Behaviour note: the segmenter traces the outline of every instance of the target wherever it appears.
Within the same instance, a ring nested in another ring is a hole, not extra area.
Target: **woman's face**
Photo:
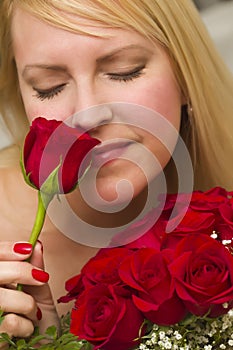
[[[143,106],[158,112],[178,130],[180,123],[180,113],[182,101],[181,93],[177,84],[167,55],[160,45],[152,43],[137,33],[132,31],[121,29],[97,29],[109,37],[96,37],[72,33],[52,26],[35,18],[26,12],[16,8],[13,19],[12,26],[13,47],[22,97],[27,115],[30,122],[36,117],[41,116],[51,119],[65,120],[76,113],[74,124],[84,129],[89,129],[92,136],[108,144],[94,154],[94,163],[96,167],[104,161],[108,161],[101,168],[97,175],[96,183],[98,191],[105,200],[113,200],[116,196],[116,186],[119,181],[124,179],[130,182],[134,189],[134,196],[138,195],[147,186],[147,178],[141,169],[137,165],[137,159],[144,158],[146,167],[150,170],[149,158],[140,154],[143,146],[155,155],[163,168],[172,156],[160,141],[143,128],[143,119],[141,125],[132,125],[121,120],[120,114],[111,109],[115,102],[123,102],[127,111],[127,103]],[[109,103],[109,107],[99,108],[96,113],[77,113],[91,107]],[[132,157],[132,161],[120,158],[125,156]],[[155,170],[155,174],[150,174],[152,178],[157,175]]]

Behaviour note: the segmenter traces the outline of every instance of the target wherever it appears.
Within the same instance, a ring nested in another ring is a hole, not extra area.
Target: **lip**
[[[106,163],[109,163],[121,157],[127,149],[132,143],[133,142],[128,140],[126,141],[114,141],[102,143],[101,145],[96,146],[93,150],[93,165],[95,166],[99,166],[106,165]]]

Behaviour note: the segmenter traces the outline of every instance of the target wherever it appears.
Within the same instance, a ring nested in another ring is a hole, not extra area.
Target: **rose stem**
[[[33,247],[34,248],[42,229],[45,219],[46,214],[46,210],[52,198],[50,196],[43,194],[43,196],[39,190],[38,193],[38,203],[36,216],[35,220],[31,233],[29,240],[29,243],[31,243]],[[17,290],[22,291],[23,286],[22,284],[18,284],[17,286]],[[26,260],[29,261],[30,259]]]

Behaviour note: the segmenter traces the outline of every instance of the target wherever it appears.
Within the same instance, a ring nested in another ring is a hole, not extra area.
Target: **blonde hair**
[[[0,108],[8,126],[15,135],[20,136],[19,130],[25,131],[27,124],[17,82],[15,63],[11,48],[10,28],[13,9],[13,5],[17,5],[46,22],[69,31],[98,36],[98,27],[128,28],[135,30],[146,37],[159,42],[164,48],[170,57],[178,83],[182,92],[191,108],[192,113],[184,113],[181,134],[189,149],[193,161],[195,180],[195,188],[203,189],[218,185],[228,188],[233,188],[233,179],[231,162],[233,151],[233,80],[232,76],[217,52],[197,11],[191,0],[71,0],[2,0],[0,11],[0,55],[1,59],[0,76]],[[85,32],[84,27],[77,22],[75,16],[80,16],[85,20],[92,21],[95,28],[92,32]],[[9,114],[16,117],[9,119]]]

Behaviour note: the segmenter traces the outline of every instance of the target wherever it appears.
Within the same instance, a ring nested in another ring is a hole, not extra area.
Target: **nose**
[[[110,105],[103,104],[101,105],[97,105],[90,107],[89,108],[78,112],[74,115],[72,119],[72,123],[73,127],[78,127],[84,130],[85,131],[95,128],[101,125],[107,124],[111,122],[113,117],[113,113]]]

